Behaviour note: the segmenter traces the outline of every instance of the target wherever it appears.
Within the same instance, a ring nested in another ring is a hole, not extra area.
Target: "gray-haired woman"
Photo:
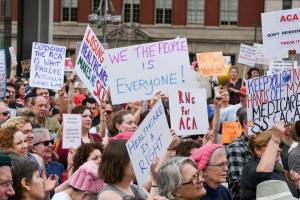
[[[206,194],[206,191],[203,186],[203,182],[202,173],[198,171],[198,168],[194,161],[189,158],[183,157],[175,157],[162,165],[159,170],[157,176],[157,184],[159,191],[160,195],[171,200],[177,199],[175,200],[198,200]]]

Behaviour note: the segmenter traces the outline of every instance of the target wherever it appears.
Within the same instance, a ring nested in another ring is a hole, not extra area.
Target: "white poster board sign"
[[[204,134],[207,132],[209,127],[208,122],[208,118],[206,98],[206,90],[201,88],[189,89],[182,88],[178,89],[169,90],[169,103],[171,122],[171,126],[175,131],[177,135],[183,136]]]
[[[258,64],[268,65],[270,61],[269,60],[269,59],[264,56],[263,46],[262,44],[254,43],[253,46],[254,47],[256,48],[256,59],[255,63]]]
[[[293,69],[285,70],[278,73],[267,76],[262,76],[255,79],[246,80],[247,94],[247,109],[248,131],[249,135],[253,134],[270,129],[271,129],[273,124],[277,122],[282,121],[286,124],[292,123],[299,120],[300,114],[300,99],[300,91],[299,87],[300,83],[300,68],[295,68]]]
[[[81,145],[81,141],[82,123],[81,114],[63,114],[63,132],[62,147],[63,149],[72,148],[76,148],[80,146]]]
[[[118,104],[142,100],[149,100],[154,96],[156,92],[161,91],[166,92],[168,88],[176,86],[187,87],[191,87],[197,85],[195,78],[192,73],[190,66],[187,41],[186,38],[176,38],[176,39],[138,45],[119,48],[106,50],[107,60],[106,58],[110,77],[110,89],[113,104]]]
[[[66,52],[66,47],[40,43],[33,42],[32,46],[31,63],[30,74],[30,78],[29,85],[32,87],[37,87],[50,89],[59,90],[63,86],[64,76],[64,64]]]
[[[255,66],[256,58],[256,48],[254,47],[243,44],[241,44],[238,58],[238,63],[243,64],[249,66]]]
[[[105,68],[104,62],[106,58],[105,57],[104,49],[98,39],[88,24],[84,36],[76,61],[75,69],[76,73],[92,95],[97,101],[100,104],[106,102],[106,97],[108,93],[108,75]]]
[[[132,137],[126,144],[127,149],[131,160],[136,177],[137,181],[140,186],[145,182],[150,174],[151,170],[151,164],[154,159],[157,156],[161,157],[162,155],[167,149],[171,143],[172,139],[168,125],[167,120],[162,102],[160,99],[156,104],[140,125],[135,133]]]
[[[268,75],[277,73],[281,71],[288,70],[293,68],[293,61],[289,61],[277,60],[272,60],[270,63],[268,73]]]
[[[281,59],[288,56],[288,50],[295,49],[298,53],[300,50],[300,31],[299,27],[300,23],[300,7],[295,9],[283,10],[264,13],[261,14],[262,22],[262,30],[263,42],[264,54],[267,58],[274,59]]]
[[[6,88],[6,62],[5,49],[0,49],[0,97],[1,99],[5,98]]]
[[[17,62],[16,53],[13,47],[9,47],[10,57],[11,55],[11,60],[13,65],[17,65]]]

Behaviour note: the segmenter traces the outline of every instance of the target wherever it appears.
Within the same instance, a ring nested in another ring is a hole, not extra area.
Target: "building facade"
[[[110,0],[109,7],[112,3],[114,9],[109,12],[123,16],[123,22],[117,25],[111,24],[107,26],[106,36],[109,48],[112,48],[175,38],[178,36],[188,38],[189,50],[192,59],[196,52],[222,51],[224,55],[231,56],[233,64],[239,49],[241,43],[251,44],[254,42],[261,43],[261,13],[268,11],[287,9],[294,7],[300,7],[300,0],[193,0]],[[74,54],[76,47],[76,43],[81,41],[86,27],[89,23],[88,19],[88,15],[97,11],[100,0],[54,0],[53,27],[53,44],[62,45],[67,47],[69,55]],[[18,0],[13,0],[12,3],[12,45],[16,47],[17,31],[17,18]],[[90,24],[100,40],[103,35],[102,29],[95,24]]]

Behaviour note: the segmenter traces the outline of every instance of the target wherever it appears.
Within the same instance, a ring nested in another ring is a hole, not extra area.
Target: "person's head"
[[[167,198],[172,199],[178,199],[176,198],[185,199],[199,199],[207,193],[203,186],[203,180],[202,175],[199,171],[196,164],[192,159],[183,157],[175,157],[162,164],[157,174],[156,180],[160,195]]]
[[[4,128],[1,128],[0,131],[0,149],[4,149],[6,151],[12,151],[24,156],[26,155],[28,151],[27,148],[27,143],[26,143],[24,134],[19,130],[15,127],[8,127]]]
[[[12,83],[7,83],[6,86],[6,96],[5,98],[8,104],[16,103],[15,102],[15,92],[16,94],[15,85]]]
[[[262,132],[258,134],[251,136],[251,137],[249,141],[249,148],[250,148],[253,159],[257,160],[261,158],[265,151],[267,145],[271,138],[272,134],[272,130],[269,130]],[[277,156],[277,160],[281,159],[280,158],[280,151],[279,149]]]
[[[176,148],[176,156],[180,156],[189,157],[195,149],[200,148],[201,146],[200,144],[194,141],[188,140],[187,141],[183,141],[178,144]]]
[[[36,96],[41,96],[44,97],[48,102],[50,99],[49,90],[44,88],[35,88],[34,87],[33,92],[35,92]]]
[[[238,121],[240,122],[241,126],[243,128],[243,132],[246,136],[248,132],[247,133],[248,128],[247,121],[247,110],[245,108],[241,108],[237,114],[238,116]]]
[[[51,139],[50,133],[48,129],[44,128],[36,128],[34,129],[33,130],[34,137],[33,142],[33,146],[32,151],[43,158],[43,160],[47,162],[51,159],[53,152],[54,144],[54,140]]]
[[[228,103],[230,99],[229,93],[227,89],[223,89],[220,94],[222,98],[222,102],[224,103]]]
[[[242,86],[240,89],[239,93],[240,103],[242,107],[246,108],[247,106],[247,101],[246,90],[246,86]]]
[[[25,139],[27,143],[28,148],[30,148],[31,149],[33,145],[32,143],[34,135],[33,135],[31,122],[30,121],[27,117],[20,116],[16,116],[16,117],[11,118],[4,123],[1,127],[15,127],[23,133],[25,137]]]
[[[112,118],[113,127],[117,130],[118,130],[119,133],[124,132],[135,132],[136,128],[137,130],[137,126],[135,123],[135,119],[133,115],[130,111],[124,110],[122,110],[115,113],[114,114]]]
[[[97,103],[95,99],[94,98],[90,98],[88,96],[85,100],[84,99],[82,104],[91,110],[92,114],[92,115],[94,118],[97,110]]]
[[[24,82],[17,82],[16,84],[16,88],[17,96],[20,97],[24,97],[25,95],[25,87],[23,83]]]
[[[12,169],[13,183],[13,187],[16,193],[14,196],[9,198],[9,199],[14,200],[26,199],[43,200],[45,196],[44,193],[44,183],[43,179],[39,176],[38,167],[38,166],[35,162],[30,160],[29,158],[20,156],[13,155],[11,156],[12,160]]]
[[[42,96],[38,96],[34,98],[32,104],[33,102],[33,111],[36,117],[38,118],[42,118],[46,117],[46,116],[48,109],[48,100]]]
[[[87,161],[93,160],[94,161],[99,165],[101,160],[102,154],[102,145],[98,143],[86,143],[84,144],[83,144],[77,149],[73,159],[73,171],[76,171],[81,165]]]
[[[114,112],[114,109],[112,105],[108,103],[105,105],[105,117],[108,121],[109,120]]]
[[[9,109],[5,103],[4,102],[0,102],[0,123],[2,123],[8,119],[10,118],[10,113]]]
[[[133,180],[135,178],[133,169],[126,146],[126,141],[124,140],[113,140],[115,141],[111,141],[103,151],[101,163],[99,169],[99,174],[100,176],[106,183],[111,184],[119,183],[120,182],[126,177]]]
[[[260,73],[259,69],[255,67],[251,67],[253,68],[250,68],[247,74],[248,75],[248,79],[251,79],[259,77]]]
[[[238,77],[238,68],[235,66],[231,66],[229,70],[229,76],[231,80],[236,80]]]
[[[92,124],[92,114],[90,110],[90,109],[85,106],[77,106],[73,108],[71,112],[73,114],[81,114],[82,116],[82,128],[86,130],[89,130],[91,128]]]
[[[13,180],[11,170],[11,165],[12,165],[10,157],[1,153],[0,154],[0,200],[6,200],[10,197],[16,194],[13,188]]]
[[[24,104],[25,108],[32,109],[33,107],[33,100],[36,96],[36,94],[32,92],[30,93],[29,94],[25,96]]]

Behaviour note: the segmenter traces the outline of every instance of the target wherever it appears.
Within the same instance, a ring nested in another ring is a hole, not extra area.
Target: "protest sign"
[[[269,68],[268,75],[277,73],[281,71],[288,70],[292,68],[293,68],[293,61],[289,61],[277,60],[272,60],[269,66]]]
[[[6,62],[5,51],[4,49],[0,49],[0,98],[4,99],[3,98],[5,97],[6,89]]]
[[[204,76],[221,76],[226,74],[226,72],[224,69],[224,58],[222,52],[208,52],[204,53],[197,53],[196,55],[199,68],[199,73]]]
[[[69,56],[68,58],[65,58],[64,69],[66,71],[74,71],[75,67],[72,62],[72,60]]]
[[[254,47],[243,44],[241,44],[237,63],[243,64],[249,66],[255,66],[256,58],[256,48]]]
[[[15,51],[13,47],[9,47],[10,57],[11,55],[11,60],[13,65],[17,65],[17,60]]]
[[[31,63],[31,59],[26,59],[21,61],[22,72],[22,76],[26,78],[29,78],[30,74]]]
[[[62,147],[63,149],[72,148],[76,148],[80,146],[81,144],[81,138],[82,126],[82,122],[81,115],[79,114],[63,114],[63,132]]]
[[[177,135],[183,136],[205,134],[208,130],[209,127],[208,123],[208,119],[206,97],[206,93],[205,89],[186,89],[183,88],[179,89],[175,89],[169,90],[169,103],[171,122],[171,126],[175,131]]]
[[[76,73],[88,89],[89,91],[99,104],[105,102],[108,91],[108,75],[104,66],[105,56],[104,49],[98,39],[88,24],[77,58],[75,68]]]
[[[254,47],[256,48],[256,56],[255,63],[258,64],[269,65],[269,59],[264,56],[263,47],[263,45],[262,44],[254,43],[253,46]]]
[[[243,130],[241,126],[240,122],[233,122],[225,121],[227,122],[223,122],[222,131],[222,144],[229,144],[235,140],[236,138],[240,137],[241,134]]]
[[[160,99],[155,105],[150,112],[142,122],[130,140],[126,144],[127,149],[129,154],[136,177],[137,181],[140,186],[145,182],[150,174],[151,170],[151,164],[154,159],[157,156],[161,157],[162,155],[167,149],[171,143],[172,140],[168,124],[163,105]]]
[[[176,39],[138,45],[120,48],[106,50],[107,62],[110,78],[110,89],[113,104],[120,104],[134,101],[147,100],[151,99],[159,91],[166,92],[169,87],[196,87],[196,83],[195,76],[193,76],[189,60],[188,47],[186,38],[176,38]]]
[[[267,76],[262,76],[255,79],[251,79],[246,81],[247,93],[247,108],[248,130],[248,134],[252,134],[267,130],[271,128],[273,124],[279,121],[282,121],[286,124],[294,122],[299,120],[300,110],[300,68],[295,68],[293,69],[285,70],[281,72]]]
[[[32,87],[37,87],[58,90],[63,86],[64,76],[64,64],[66,52],[66,47],[40,43],[33,42],[32,47],[31,66],[30,71],[30,78],[29,85]]]
[[[299,26],[300,14],[300,7],[295,9],[283,10],[264,13],[261,14],[262,22],[262,28],[263,44],[264,54],[267,58],[274,59],[281,59],[288,56],[288,50],[295,49],[298,53],[300,50],[300,30]]]

